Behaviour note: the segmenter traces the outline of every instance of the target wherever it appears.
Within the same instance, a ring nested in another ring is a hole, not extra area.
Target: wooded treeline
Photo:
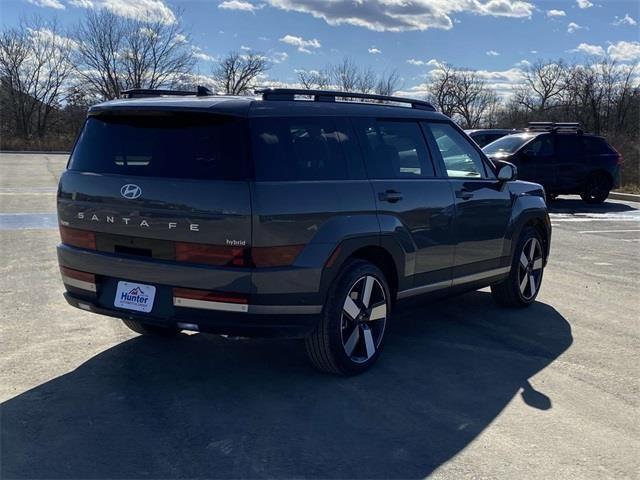
[[[221,58],[211,58],[213,67],[202,75],[197,70],[198,60],[207,55],[191,44],[189,33],[179,24],[120,17],[106,10],[94,11],[90,10],[76,26],[64,29],[55,21],[45,21],[38,17],[23,20],[18,26],[5,28],[0,35],[0,148],[6,150],[69,150],[83,122],[88,106],[101,101],[119,98],[124,90],[131,88],[167,88],[194,89],[198,83],[222,93],[240,95],[251,94],[256,86],[278,84],[265,76],[274,60],[259,52],[231,52]],[[526,126],[528,121],[574,121],[582,123],[586,131],[605,136],[624,156],[623,183],[640,185],[640,74],[637,64],[619,63],[608,57],[599,57],[586,63],[571,63],[561,60],[538,61],[521,67],[510,96],[497,92],[488,81],[486,73],[441,63],[432,65],[422,92],[441,111],[466,128],[504,127],[513,128]],[[396,71],[379,73],[346,57],[339,61],[310,71],[297,71],[299,87],[315,89],[327,89],[392,95],[403,87],[401,79]]]

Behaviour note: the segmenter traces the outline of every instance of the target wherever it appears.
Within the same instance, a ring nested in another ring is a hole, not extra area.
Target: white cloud
[[[253,13],[258,10],[264,7],[264,5],[256,5],[250,2],[242,0],[226,0],[228,1],[223,1],[218,4],[218,8],[222,9],[233,10],[245,11]]]
[[[583,27],[578,24],[574,22],[570,22],[567,27],[567,32],[570,33],[574,33],[579,30],[586,29],[586,27]]]
[[[372,47],[368,49],[368,53],[376,55],[376,54],[380,54],[382,53],[381,50],[375,47]]]
[[[212,62],[216,61],[216,57],[208,54],[202,50],[202,48],[196,46],[192,46],[192,52],[194,57],[199,60],[207,62]]]
[[[489,56],[499,56],[500,54],[500,53],[494,50],[488,50],[490,51],[486,51],[486,55]]]
[[[285,62],[288,58],[288,54],[285,52],[274,52],[271,54],[266,58],[271,62],[277,64]]]
[[[440,62],[439,61],[435,59],[431,59],[427,61],[420,60],[412,58],[406,61],[408,64],[416,66],[436,66],[440,64]]]
[[[624,17],[620,18],[616,16],[615,20],[612,24],[616,26],[626,25],[633,26],[637,25],[637,21],[633,18],[627,13],[626,13]]]
[[[65,6],[58,0],[28,0],[28,2],[39,7],[48,8],[61,9],[65,9]]]
[[[101,9],[103,8],[117,15],[129,18],[142,19],[170,24],[175,23],[177,20],[172,10],[165,4],[163,0],[69,0],[69,4],[79,8]]]
[[[282,42],[296,47],[299,52],[307,53],[311,53],[311,49],[317,49],[321,47],[321,43],[317,39],[313,39],[307,40],[300,37],[288,34],[278,40]]]
[[[585,9],[589,8],[593,6],[593,4],[591,1],[587,0],[576,0],[576,2],[579,8],[581,9]]]
[[[580,43],[575,49],[569,50],[569,52],[583,53],[587,55],[600,56],[605,56],[605,49],[601,46],[584,43]]]
[[[547,11],[547,17],[562,17],[566,16],[566,12],[563,10],[559,10],[553,9]]]
[[[452,14],[461,13],[468,13],[485,16],[524,18],[531,17],[536,8],[531,2],[520,0],[416,0],[412,1],[392,0],[333,0],[329,1],[307,0],[267,0],[274,7],[289,11],[303,12],[324,20],[331,25],[349,24],[377,31],[393,31],[426,30],[430,28],[451,29],[453,25]]]
[[[525,59],[523,59],[516,63],[515,66],[520,67],[527,67],[531,65],[531,62]]]
[[[179,33],[177,34],[176,34],[174,38],[176,43],[181,43],[179,44],[186,43],[187,43],[187,39],[188,40],[186,35]]]
[[[640,60],[640,42],[636,41],[630,42],[624,41],[620,41],[610,45],[607,49],[607,53],[610,55],[612,59],[620,61],[636,61]]]

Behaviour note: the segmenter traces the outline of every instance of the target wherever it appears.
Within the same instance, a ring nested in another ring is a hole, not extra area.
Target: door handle
[[[460,199],[467,200],[472,198],[473,197],[473,193],[465,189],[460,190],[456,191],[456,197]]]
[[[380,201],[385,201],[391,203],[395,203],[401,200],[402,200],[403,196],[401,193],[393,190],[387,190],[384,192],[380,192],[378,195]]]

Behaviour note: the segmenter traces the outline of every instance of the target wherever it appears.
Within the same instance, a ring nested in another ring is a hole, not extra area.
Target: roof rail
[[[203,86],[197,86],[195,91],[172,90],[160,89],[143,89],[139,88],[126,90],[121,92],[122,98],[156,97],[163,96],[209,96],[214,94],[211,90]]]
[[[570,133],[583,134],[584,132],[580,123],[574,122],[529,122],[526,131],[545,131],[559,133]]]
[[[435,107],[430,103],[426,101],[401,97],[390,96],[352,92],[347,92],[323,90],[297,89],[287,88],[267,88],[255,90],[255,94],[262,94],[263,100],[272,100],[289,101],[296,100],[295,96],[308,96],[313,97],[313,101],[320,102],[336,102],[337,98],[369,100],[373,101],[410,104],[412,108],[432,111],[436,111]],[[358,102],[365,104],[367,102]]]

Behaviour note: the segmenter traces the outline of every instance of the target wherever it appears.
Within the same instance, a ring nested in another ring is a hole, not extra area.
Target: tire
[[[313,365],[321,371],[345,376],[362,373],[373,365],[380,355],[383,345],[384,335],[388,327],[391,302],[390,290],[384,274],[374,265],[365,261],[353,259],[346,264],[330,288],[322,314],[315,331],[305,339],[307,353]]]
[[[588,177],[585,183],[584,191],[581,195],[581,197],[586,203],[593,204],[601,204],[607,199],[611,188],[611,180],[604,173],[594,173]]]
[[[535,227],[525,227],[518,241],[511,267],[510,275],[500,283],[492,285],[491,289],[494,300],[501,306],[522,308],[531,305],[535,300],[539,292],[543,277],[544,269],[544,248],[541,235]]]
[[[121,319],[125,326],[126,326],[133,331],[142,335],[171,336],[176,335],[180,332],[177,328],[167,327],[163,327],[149,324],[134,320],[126,319]]]

